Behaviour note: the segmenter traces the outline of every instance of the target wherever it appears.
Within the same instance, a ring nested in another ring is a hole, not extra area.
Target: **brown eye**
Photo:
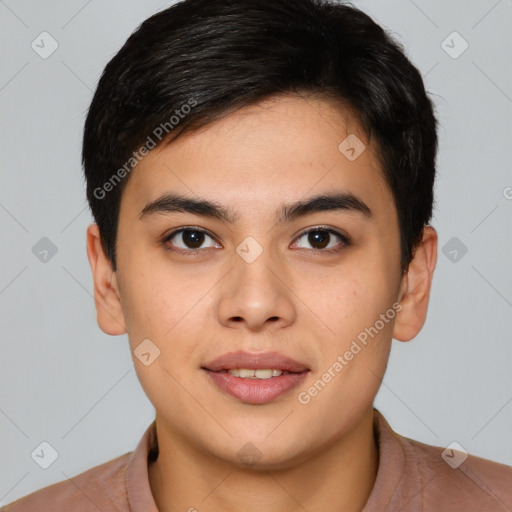
[[[314,251],[325,252],[335,252],[349,245],[349,241],[346,236],[331,229],[323,228],[313,228],[301,234],[298,239],[299,240],[304,238],[306,240],[306,244],[310,244],[310,245]],[[308,248],[303,245],[299,245],[300,248]]]
[[[324,249],[328,245],[331,238],[331,234],[325,231],[321,231],[317,230],[318,231],[312,231],[308,233],[308,242],[315,248]]]
[[[215,242],[205,231],[193,228],[183,228],[173,232],[165,238],[165,242],[178,249],[186,251],[186,250],[193,251],[205,247],[202,247],[206,240],[210,240],[214,243],[206,247],[215,247]]]

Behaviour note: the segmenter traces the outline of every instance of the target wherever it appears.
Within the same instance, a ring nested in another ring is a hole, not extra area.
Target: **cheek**
[[[213,284],[201,279],[184,276],[174,270],[171,275],[168,267],[155,262],[147,263],[126,269],[130,279],[125,285],[123,307],[132,352],[144,339],[150,339],[160,351],[157,363],[177,376],[183,373],[187,363],[197,360],[197,346],[199,342],[206,343],[206,336],[212,332],[211,298],[207,293]],[[149,379],[152,375],[141,375],[142,379]]]
[[[391,335],[393,313],[390,318],[386,317],[387,322],[381,326],[380,315],[385,314],[394,302],[394,296],[390,291],[392,287],[390,280],[384,273],[374,273],[362,270],[358,272],[351,269],[350,276],[343,277],[326,281],[327,285],[318,290],[316,302],[319,315],[331,332],[331,337],[338,340],[336,344],[338,350],[355,338],[366,329],[372,327],[378,321],[378,329],[385,335]]]
[[[128,334],[133,361],[137,376],[145,393],[157,410],[185,409],[187,396],[182,387],[188,388],[195,375],[190,372],[190,366],[197,357],[197,342],[202,337],[197,334],[210,332],[208,327],[204,325],[206,321],[204,309],[209,303],[208,297],[204,297],[198,304],[198,299],[205,294],[204,288],[199,289],[187,285],[186,280],[177,278],[163,278],[157,269],[150,271],[131,271],[131,280],[126,287],[126,297],[122,308],[129,320],[127,320]],[[153,361],[147,365],[136,355],[142,351],[137,348],[149,339],[153,345],[149,345],[150,358],[157,354]]]
[[[365,409],[370,406],[378,390],[387,365],[391,344],[392,329],[396,311],[387,287],[381,282],[358,280],[354,278],[341,283],[334,283],[328,291],[333,299],[322,302],[324,306],[322,318],[335,333],[319,339],[318,364],[306,387],[303,388],[302,403],[312,404],[306,411],[319,419],[323,425],[329,425],[330,432],[335,433],[340,424],[355,418]],[[343,287],[335,289],[334,284]]]
[[[189,287],[185,286],[185,280],[175,275],[169,275],[169,269],[163,268],[157,261],[145,258],[142,250],[141,254],[135,253],[123,262],[123,276],[122,301],[122,306],[125,316],[129,335],[135,338],[140,336],[158,339],[162,339],[172,326],[178,322],[180,317],[184,317],[186,306],[189,302],[188,298],[192,293]]]

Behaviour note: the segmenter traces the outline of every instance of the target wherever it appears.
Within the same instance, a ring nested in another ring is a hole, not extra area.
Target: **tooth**
[[[259,369],[255,371],[255,376],[260,379],[267,379],[272,377],[272,370],[270,369]]]
[[[288,374],[290,372],[283,371],[276,369],[256,369],[258,370],[238,368],[236,369],[231,369],[227,370],[228,373],[236,377],[242,378],[263,379],[267,379],[272,377],[276,377],[284,374]]]

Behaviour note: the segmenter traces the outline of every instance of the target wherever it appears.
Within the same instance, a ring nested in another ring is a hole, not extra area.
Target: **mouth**
[[[212,381],[220,390],[242,402],[255,405],[268,403],[287,393],[301,382],[310,370],[307,366],[292,359],[274,352],[273,353],[253,354],[240,351],[226,354],[202,366],[202,370],[208,374]]]

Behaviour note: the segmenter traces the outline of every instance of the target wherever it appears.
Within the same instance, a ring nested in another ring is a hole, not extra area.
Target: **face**
[[[399,229],[396,208],[373,147],[339,106],[316,99],[278,97],[243,109],[148,154],[135,169],[122,195],[117,244],[118,268],[114,279],[132,352],[143,346],[147,365],[134,356],[134,364],[141,383],[166,431],[183,443],[237,464],[248,442],[256,446],[261,465],[285,465],[304,458],[346,434],[371,407],[387,363],[401,288]],[[192,202],[177,207],[176,195],[210,205],[191,209]],[[237,369],[278,371],[241,373],[255,378],[236,377]],[[299,202],[310,205],[302,208],[285,207]],[[162,197],[173,194],[174,201]]]

